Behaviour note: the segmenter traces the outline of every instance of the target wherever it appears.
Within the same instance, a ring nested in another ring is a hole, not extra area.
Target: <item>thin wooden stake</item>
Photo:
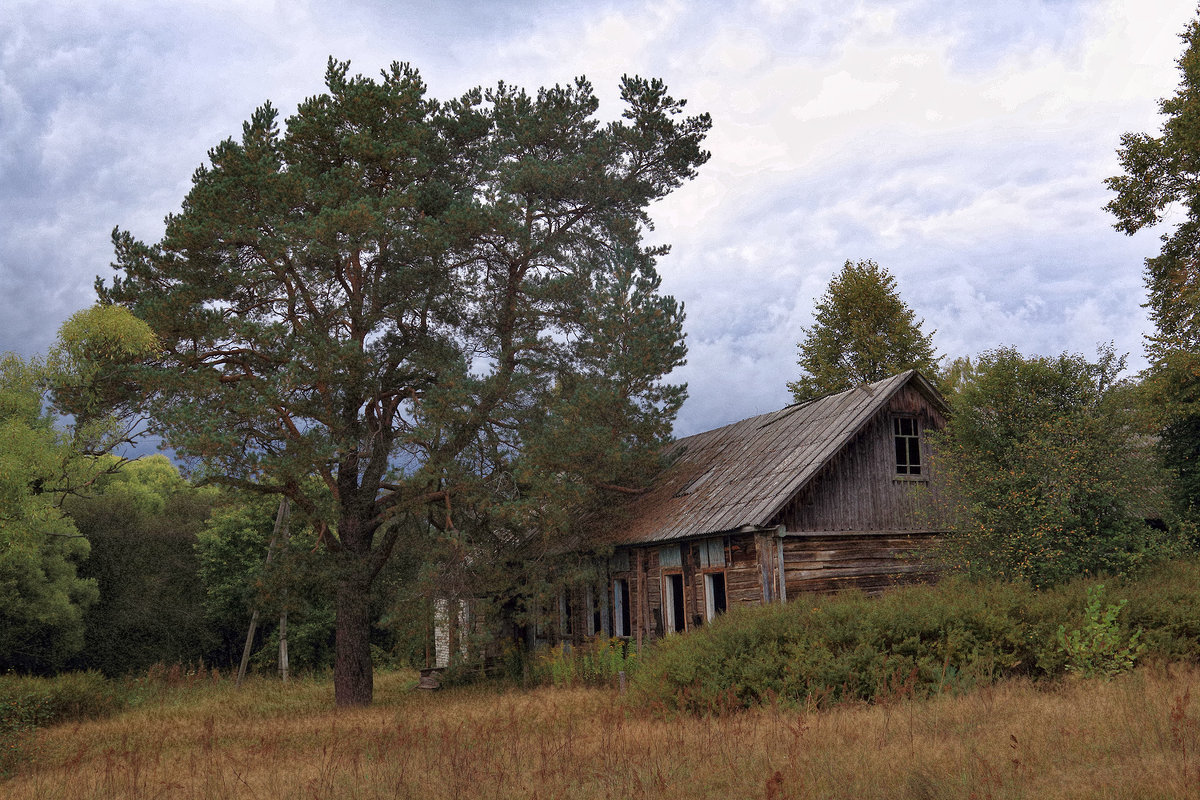
[[[279,626],[279,645],[278,666],[281,679],[284,683],[288,682],[289,674],[289,666],[287,632],[287,590],[285,581],[281,594],[282,604]],[[290,508],[286,497],[281,500],[280,514],[284,517],[284,523],[281,531],[277,521],[277,531],[282,539],[282,546],[286,552],[290,538],[288,526],[286,521]]]
[[[247,668],[253,641],[256,632],[259,612],[257,608],[254,608],[252,615],[235,684],[238,688],[242,684]],[[269,566],[272,560],[275,544],[288,513],[288,501],[285,496],[281,501],[275,522],[274,529],[268,548],[265,564]]]

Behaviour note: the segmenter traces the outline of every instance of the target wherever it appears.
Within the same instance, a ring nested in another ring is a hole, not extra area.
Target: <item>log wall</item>
[[[931,580],[936,574],[930,552],[935,545],[937,535],[929,532],[894,531],[847,535],[832,533],[827,535],[807,534],[785,538],[783,543],[787,592],[789,599],[805,592],[833,592],[853,588],[869,593],[877,593],[894,586]]]

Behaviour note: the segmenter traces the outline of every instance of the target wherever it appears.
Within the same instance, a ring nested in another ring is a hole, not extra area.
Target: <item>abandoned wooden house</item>
[[[935,517],[930,445],[925,433],[944,426],[948,407],[933,386],[916,371],[908,371],[882,381],[754,417],[675,441],[667,450],[668,466],[647,492],[635,498],[603,534],[614,547],[603,583],[563,591],[554,638],[567,640],[600,633],[640,640],[691,629],[736,605],[781,602],[805,592],[826,592],[853,587],[869,592],[930,577],[934,569],[920,555],[942,531]]]

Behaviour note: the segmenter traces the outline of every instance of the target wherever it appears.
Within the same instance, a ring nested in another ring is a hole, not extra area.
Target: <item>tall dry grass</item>
[[[29,743],[31,756],[0,789],[5,798],[442,798],[614,798],[621,797],[856,798],[1192,798],[1200,794],[1200,669],[1194,666],[1146,667],[1111,681],[1071,681],[1048,688],[1020,682],[1004,683],[961,696],[912,701],[901,692],[877,705],[846,705],[811,713],[763,709],[721,717],[660,717],[623,706],[614,691],[581,689],[408,691],[408,675],[381,676],[376,707],[339,713],[327,684],[305,681],[285,687],[263,681],[236,691],[226,684],[172,694],[115,717],[43,730]]]

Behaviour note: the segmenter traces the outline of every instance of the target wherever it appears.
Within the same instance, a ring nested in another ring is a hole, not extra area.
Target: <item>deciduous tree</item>
[[[156,663],[193,663],[214,658],[217,648],[217,635],[204,616],[204,589],[199,576],[195,544],[218,494],[216,487],[194,487],[181,477],[176,467],[163,455],[152,455],[126,463],[115,473],[103,475],[87,496],[69,498],[65,506],[77,530],[85,537],[91,549],[87,560],[80,565],[79,574],[95,582],[99,598],[84,614],[85,649],[70,662],[72,667],[99,670],[112,676],[141,671]]]
[[[1184,51],[1178,62],[1182,80],[1175,94],[1159,102],[1164,121],[1159,134],[1126,133],[1118,153],[1123,173],[1105,182],[1117,194],[1106,207],[1117,219],[1115,228],[1130,235],[1168,220],[1182,219],[1163,234],[1160,254],[1145,260],[1144,280],[1148,291],[1147,307],[1156,330],[1146,337],[1145,350],[1150,364],[1142,378],[1151,408],[1157,410],[1164,456],[1176,475],[1177,498],[1183,511],[1200,505],[1200,179],[1196,168],[1200,163],[1200,20],[1191,20],[1183,32]]]
[[[83,646],[83,612],[98,597],[95,581],[78,576],[77,567],[88,555],[89,545],[62,508],[65,498],[89,492],[98,478],[121,464],[120,459],[103,457],[107,449],[125,438],[126,429],[118,421],[98,413],[87,398],[102,360],[142,359],[154,351],[155,342],[148,328],[125,310],[93,308],[76,313],[63,327],[49,357],[25,360],[11,353],[0,355],[0,511],[0,669],[47,670],[56,668]],[[57,390],[75,391],[79,410],[92,412],[72,421],[56,415],[48,405]]]
[[[937,374],[940,357],[936,356],[931,334],[921,331],[922,324],[900,296],[895,279],[887,270],[870,260],[856,262],[847,261],[816,305],[813,326],[804,329],[806,337],[799,344],[799,363],[804,373],[799,379],[788,384],[796,403],[880,380],[898,372],[916,368],[932,380]]]
[[[548,486],[619,492],[665,439],[683,392],[660,381],[682,358],[682,308],[659,292],[654,261],[666,251],[642,244],[648,205],[688,179],[707,157],[700,144],[710,124],[707,115],[687,117],[659,80],[622,79],[622,118],[605,124],[596,119],[598,104],[586,80],[529,93],[505,84],[443,103],[429,99],[416,69],[395,63],[377,80],[350,75],[347,63],[329,62],[326,93],[304,101],[281,132],[272,106],[261,107],[244,126],[241,141],[224,140],[197,171],[181,212],[169,216],[163,241],[147,246],[125,231],[114,232],[119,274],[101,298],[127,305],[159,332],[165,351],[155,362],[124,372],[174,450],[204,463],[208,477],[259,492],[285,495],[315,525],[337,586],[335,692],[340,705],[368,703],[372,694],[367,593],[405,528],[467,531],[466,522],[508,504],[514,527],[557,517],[529,493],[556,500]],[[562,458],[554,475],[540,468],[550,459],[526,450],[559,430],[581,430],[580,448]]]
[[[1144,518],[1159,513],[1161,480],[1154,455],[1135,424],[1128,396],[1116,382],[1125,360],[1106,347],[1094,363],[1078,355],[1027,358],[1013,348],[1002,348],[980,355],[969,378],[951,398],[953,412],[945,430],[935,443],[935,469],[946,490],[942,497],[956,528],[947,545],[955,563],[975,575],[1050,585],[1081,573],[1122,573],[1173,552],[1175,539],[1146,525]]]

